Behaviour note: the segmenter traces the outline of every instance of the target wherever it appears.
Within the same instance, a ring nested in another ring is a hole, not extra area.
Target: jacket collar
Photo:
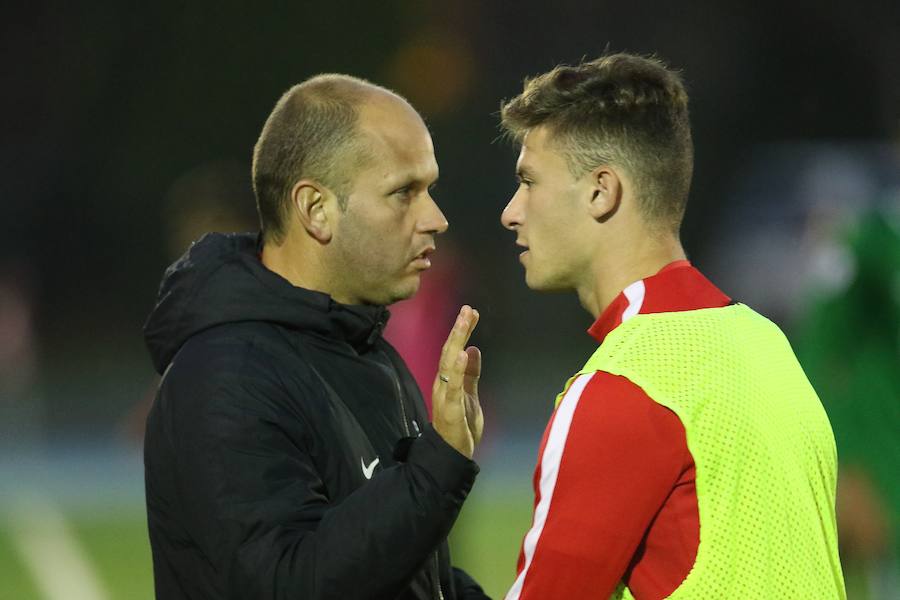
[[[255,321],[267,322],[349,343],[359,351],[378,341],[390,315],[385,306],[345,305],[336,302],[327,294],[294,286],[281,276],[267,269],[259,259],[258,248],[259,237],[254,234],[224,234],[212,233],[201,238],[177,261],[166,270],[160,287],[157,302],[144,327],[145,340],[153,358],[157,371],[162,373],[181,346],[193,335],[212,327],[228,323]]]

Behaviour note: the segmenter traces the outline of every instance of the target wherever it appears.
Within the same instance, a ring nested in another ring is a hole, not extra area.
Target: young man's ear
[[[328,189],[317,182],[310,180],[299,180],[291,190],[291,204],[292,220],[297,220],[302,226],[309,236],[322,244],[328,244],[333,236],[332,228],[333,224],[329,218],[328,202],[337,200]]]
[[[601,165],[592,170],[590,174],[590,183],[592,196],[589,207],[589,213],[598,222],[604,223],[615,214],[620,204],[622,193],[622,181],[614,168],[607,165]]]

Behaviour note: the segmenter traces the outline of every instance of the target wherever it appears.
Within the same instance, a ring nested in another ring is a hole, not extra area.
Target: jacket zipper
[[[399,380],[400,379],[394,378],[395,386],[397,390],[398,395],[398,399],[401,411],[403,426],[406,437],[411,437],[411,432],[409,426],[409,420],[406,413],[405,404],[403,401],[402,391]]]
[[[409,421],[403,399],[403,394],[399,379],[392,372],[390,376],[394,382],[401,411],[403,427],[406,437],[411,437],[411,432],[409,426]],[[433,567],[433,580],[434,584],[433,588],[435,600],[444,600],[444,596],[441,589],[439,565],[439,551],[435,550],[432,563]],[[388,364],[392,364],[386,353],[382,350],[388,360]]]
[[[434,578],[435,586],[434,584],[435,596],[435,600],[444,600],[439,577],[439,558],[438,549],[434,553],[434,559],[433,563],[434,567]]]

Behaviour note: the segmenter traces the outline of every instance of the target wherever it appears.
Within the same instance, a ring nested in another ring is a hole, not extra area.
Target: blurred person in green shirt
[[[843,285],[818,296],[800,325],[794,340],[800,360],[828,412],[834,431],[841,464],[838,483],[837,512],[840,545],[849,598],[895,598],[900,591],[897,559],[900,555],[900,398],[900,217],[874,212],[863,215],[842,242],[844,262],[850,269]]]

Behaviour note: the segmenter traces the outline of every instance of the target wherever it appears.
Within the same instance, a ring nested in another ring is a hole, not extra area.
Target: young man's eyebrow
[[[516,176],[521,179],[523,178],[532,179],[534,178],[534,174],[528,167],[524,166],[520,166],[516,172]]]

